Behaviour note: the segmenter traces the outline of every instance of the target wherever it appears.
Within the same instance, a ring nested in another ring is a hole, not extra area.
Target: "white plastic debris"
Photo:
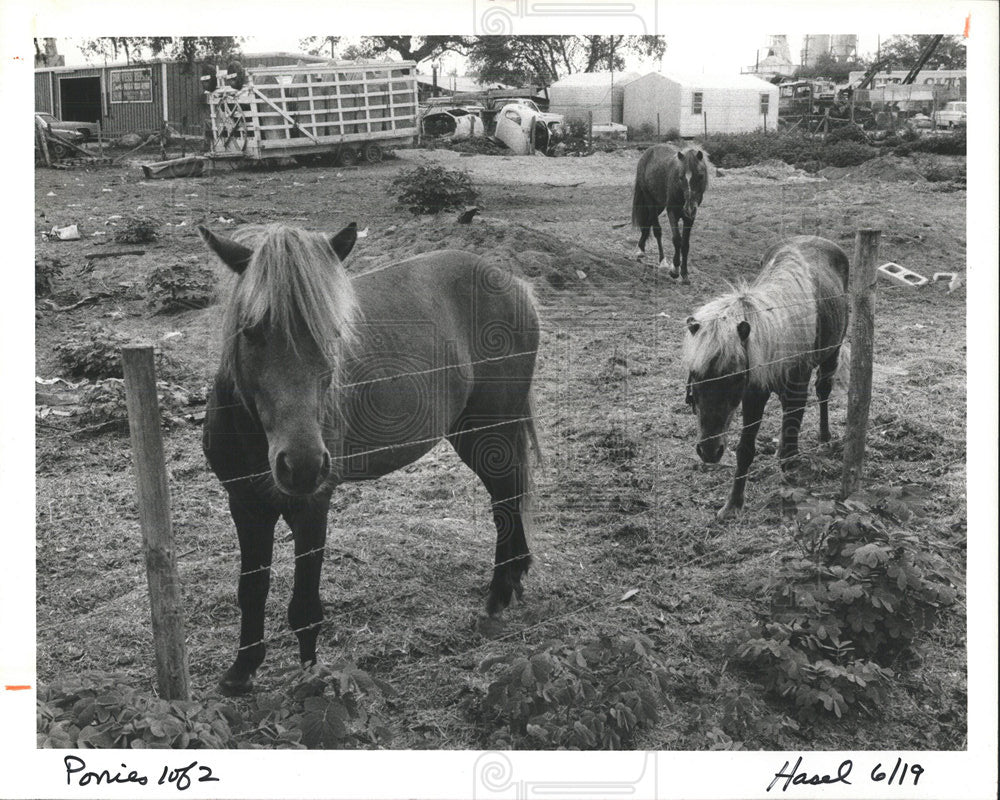
[[[50,235],[61,240],[77,240],[81,238],[77,224],[70,225],[60,228],[56,226],[51,229]]]
[[[366,228],[362,230],[357,233],[357,238],[365,238],[368,236],[369,232],[369,228],[367,226]]]

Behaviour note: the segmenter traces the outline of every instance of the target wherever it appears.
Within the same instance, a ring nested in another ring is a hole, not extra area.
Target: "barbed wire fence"
[[[496,642],[526,636],[531,632],[558,621],[591,610],[620,602],[623,586],[615,588],[580,606],[554,615],[498,637],[489,638],[460,652],[448,654],[446,658],[453,660],[473,653]],[[508,355],[476,360],[461,364],[419,370],[344,384],[341,388],[357,388],[375,383],[429,374],[444,370],[465,368],[488,362],[528,355],[527,353],[513,353]],[[622,401],[619,407],[622,414],[622,428],[627,432],[629,423],[629,410],[634,402],[641,400],[647,394],[652,395],[657,394],[656,390],[637,391],[629,385],[627,369],[622,382]],[[90,430],[95,431],[106,427],[107,423],[69,430],[38,420],[40,426],[60,435],[77,436]],[[283,639],[289,635],[313,628],[322,623],[317,622],[299,629],[282,631],[240,648],[240,650]],[[438,441],[440,436],[394,444],[388,444],[365,452],[343,457],[348,458],[416,444]],[[510,497],[491,500],[493,506],[531,495],[536,498],[549,496],[548,488],[542,487]],[[515,420],[506,420],[481,426],[465,431],[472,432],[514,424],[527,418],[520,418]],[[905,413],[887,423],[881,423],[877,433],[884,433],[905,422]],[[263,471],[224,481],[223,484],[250,479],[267,478],[269,471]],[[772,463],[760,463],[747,472],[747,477],[774,468]],[[391,604],[408,595],[405,593],[375,600],[377,606]],[[324,546],[293,556],[292,565],[298,560],[328,549]],[[240,572],[238,576],[265,571],[276,573],[273,564],[268,564],[246,572]],[[710,557],[710,553],[703,553],[678,566],[692,566]],[[565,556],[558,552],[535,551],[534,555],[542,555],[554,561]],[[804,351],[786,356],[779,360],[800,358],[816,351]],[[351,612],[355,609],[343,609],[327,616],[327,621]],[[825,443],[815,447],[798,450],[800,455],[826,448]],[[534,510],[535,516],[557,514],[558,510]],[[719,489],[728,484],[731,479],[727,474],[714,488]],[[474,492],[469,495],[474,525],[477,505],[471,496]],[[427,663],[416,662],[408,667],[422,669],[428,667]],[[786,305],[775,305],[756,313],[786,307]],[[837,296],[855,298],[853,290]],[[627,363],[628,346],[626,341],[623,346]],[[495,563],[494,568],[506,565],[509,561]],[[815,300],[803,301],[802,305],[815,304]],[[736,433],[741,433],[748,425],[737,428]],[[667,509],[666,503],[656,508]],[[870,283],[866,288],[870,291],[874,287]],[[473,479],[471,483],[474,488],[477,483]],[[810,407],[816,402],[810,402],[806,405]],[[867,278],[871,283],[871,273]],[[59,522],[67,521],[60,517]]]

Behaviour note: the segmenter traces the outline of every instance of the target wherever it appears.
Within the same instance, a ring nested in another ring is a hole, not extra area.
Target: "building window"
[[[152,92],[151,69],[145,69],[119,70],[110,72],[111,103],[139,102],[152,102]]]
[[[760,114],[766,116],[769,110],[769,93],[760,93]]]
[[[703,110],[703,92],[692,92],[692,107],[691,112],[695,115],[701,115]]]

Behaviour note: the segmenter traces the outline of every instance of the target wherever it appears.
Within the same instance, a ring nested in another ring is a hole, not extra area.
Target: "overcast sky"
[[[767,34],[731,30],[715,32],[705,38],[685,35],[666,35],[667,49],[663,61],[663,70],[690,73],[714,73],[733,74],[754,64],[758,49],[762,49],[761,58],[766,55]],[[292,34],[248,36],[242,50],[247,53],[280,51],[287,52],[301,52],[299,42],[302,37]],[[68,66],[86,62],[74,39],[60,39],[58,43]],[[879,39],[886,41],[892,34],[859,34],[858,51],[861,56],[875,54]],[[792,61],[798,63],[804,37],[800,34],[787,34]],[[642,72],[659,68],[659,62],[632,58],[627,65],[628,69]],[[456,68],[461,75],[465,70],[464,59],[456,56],[446,56],[442,65],[445,72]],[[338,47],[338,52],[352,41],[357,41],[357,37],[344,37]],[[429,63],[421,68],[430,71]]]

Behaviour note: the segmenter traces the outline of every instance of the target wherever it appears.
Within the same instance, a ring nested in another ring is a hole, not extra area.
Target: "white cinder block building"
[[[751,75],[686,75],[652,72],[627,84],[623,91],[623,122],[633,131],[645,124],[650,125],[654,133],[665,134],[672,129],[678,129],[682,137],[693,137],[707,133],[741,133],[765,128],[776,129],[778,110],[778,87]]]

